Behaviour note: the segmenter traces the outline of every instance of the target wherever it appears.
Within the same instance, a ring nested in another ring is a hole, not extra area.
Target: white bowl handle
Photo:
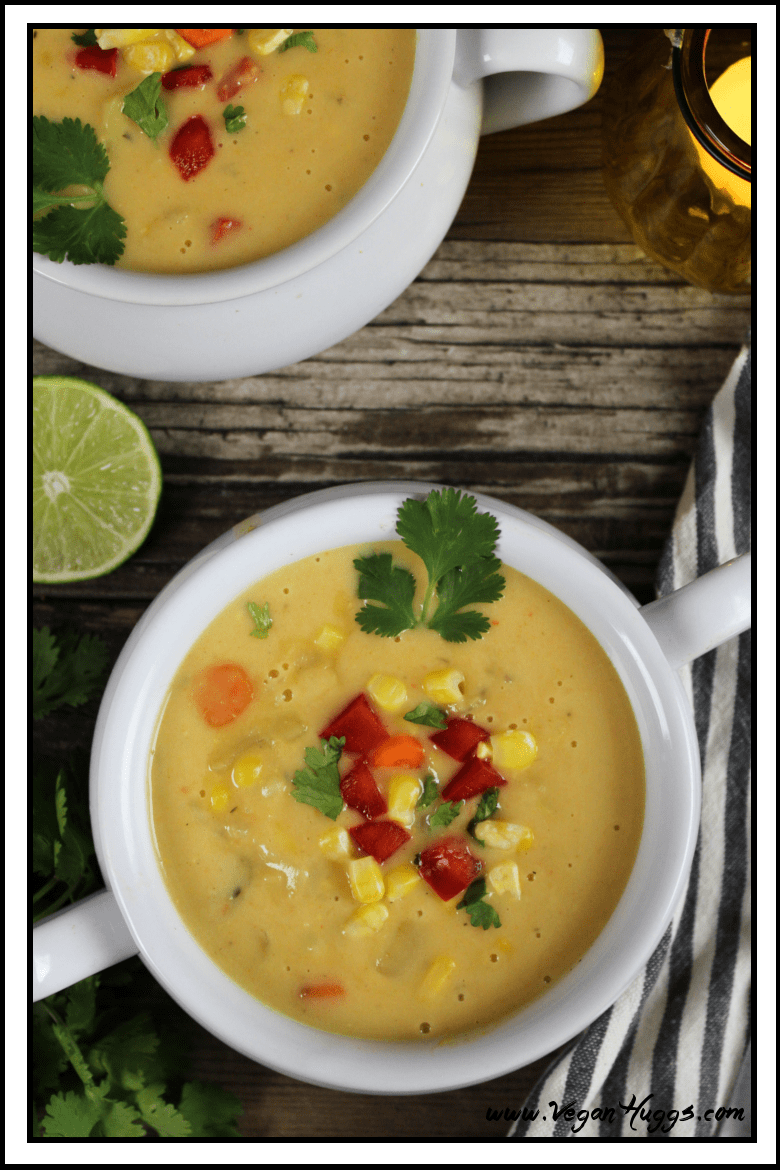
[[[647,621],[671,666],[676,669],[682,666],[749,628],[751,624],[752,577],[752,558],[748,552],[714,569],[682,588],[641,608],[640,612]]]
[[[72,906],[63,909],[42,920],[33,930],[33,1002],[37,1001],[138,953],[138,948],[123,918],[113,894],[106,889],[89,896]]]
[[[604,52],[602,40],[598,29],[578,28],[556,28],[470,29],[458,29],[456,61],[453,77],[456,83],[464,87],[484,79],[484,106],[481,134],[488,134],[537,121],[566,112],[588,101],[598,90],[604,72]]]

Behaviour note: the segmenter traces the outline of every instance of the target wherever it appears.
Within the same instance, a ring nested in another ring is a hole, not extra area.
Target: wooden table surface
[[[320,487],[371,479],[420,479],[486,492],[538,514],[583,544],[617,574],[642,602],[652,599],[654,574],[691,458],[703,415],[739,348],[750,322],[749,299],[695,290],[642,256],[608,200],[600,174],[600,95],[575,112],[482,139],[470,187],[448,236],[419,277],[399,299],[356,335],[305,362],[261,376],[217,383],[161,383],[106,373],[34,344],[34,372],[82,375],[117,395],[146,421],[161,457],[165,484],[158,516],[145,546],[110,576],[77,586],[35,587],[34,624],[99,633],[110,646],[112,663],[149,601],[197,551],[240,519],[269,505]],[[547,1060],[474,1088],[417,1097],[373,1097],[313,1088],[252,1063],[200,1030],[196,1036],[195,1075],[230,1088],[243,1102],[242,1134],[260,1138],[467,1138],[504,1136],[506,1124],[487,1121],[486,1110],[518,1107]],[[62,753],[90,743],[97,703],[36,725],[37,742]],[[607,76],[644,31],[639,25],[604,27]]]

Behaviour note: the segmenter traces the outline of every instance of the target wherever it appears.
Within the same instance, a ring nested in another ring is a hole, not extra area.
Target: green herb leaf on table
[[[335,821],[343,807],[343,800],[341,795],[338,765],[346,739],[333,736],[328,740],[322,740],[320,749],[309,747],[305,749],[304,756],[307,767],[296,772],[293,778],[293,797],[300,802],[308,804],[318,809]]]
[[[32,643],[32,678],[33,682],[32,709],[33,719],[39,719],[64,704],[77,707],[88,701],[104,684],[108,655],[105,643],[98,637],[69,630],[55,636],[46,626],[39,630],[33,628]]]
[[[103,190],[103,182],[109,170],[108,156],[91,126],[69,118],[54,123],[43,117],[34,117],[32,123],[33,233],[33,250],[59,263],[68,258],[73,264],[96,263],[114,264],[124,250],[125,222],[107,203]]]
[[[246,127],[247,121],[247,115],[243,106],[233,106],[229,103],[223,111],[223,116],[227,132],[232,133],[237,132]]]
[[[456,819],[462,809],[464,802],[443,802],[432,815],[429,820],[429,824],[431,828],[447,827]]]
[[[262,607],[253,602],[249,602],[247,607],[252,618],[255,624],[255,628],[250,631],[250,636],[254,636],[263,639],[267,638],[273,624],[273,620],[270,615],[268,602],[264,603]]]
[[[490,621],[484,614],[463,607],[497,601],[503,594],[505,583],[495,551],[499,534],[498,523],[492,515],[477,512],[476,499],[453,489],[431,492],[425,500],[407,499],[398,510],[397,531],[404,544],[422,559],[428,574],[428,582],[419,617],[414,610],[415,579],[410,572],[393,564],[390,553],[374,554],[357,559],[354,563],[359,572],[358,595],[365,601],[379,601],[381,605],[365,605],[356,615],[357,622],[365,631],[383,636],[395,636],[415,626],[428,626],[450,643],[480,639],[490,629]]]
[[[472,818],[467,827],[467,831],[480,845],[484,847],[484,843],[477,838],[474,832],[476,825],[491,817],[496,810],[498,805],[499,788],[489,788],[482,795]]]
[[[137,124],[148,137],[155,140],[168,125],[168,116],[161,94],[161,86],[162,73],[153,71],[138,86],[125,97],[122,107],[122,112]]]
[[[444,711],[429,701],[423,701],[403,716],[404,720],[421,725],[430,726],[439,729],[445,729],[447,725],[447,718]]]
[[[308,30],[293,34],[284,41],[279,47],[278,52],[284,52],[295,47],[302,47],[313,53],[317,52],[318,48],[314,37],[313,30]]]
[[[486,882],[484,878],[478,878],[469,885],[462,900],[457,904],[456,909],[465,909],[470,917],[472,926],[481,927],[486,930],[492,927],[501,927],[500,919],[495,909],[484,900],[486,893]]]

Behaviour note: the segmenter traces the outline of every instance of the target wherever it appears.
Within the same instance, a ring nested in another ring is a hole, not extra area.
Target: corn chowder
[[[45,188],[83,196],[95,191],[126,227],[126,235],[115,242],[120,267],[158,273],[198,272],[235,266],[273,254],[305,237],[332,218],[364,184],[385,153],[404,111],[414,64],[414,29],[38,29],[33,39],[33,114],[58,123],[61,143],[54,128],[44,126],[43,147],[55,158],[91,157],[90,143],[72,141],[90,127],[109,158],[107,174],[74,171],[70,185]],[[74,232],[66,232],[73,262],[112,261],[104,251],[74,248]],[[98,221],[82,230],[98,235]],[[67,119],[80,121],[78,129],[60,122]],[[60,259],[50,247],[34,247]]]
[[[639,734],[627,696],[606,654],[577,617],[542,586],[504,565],[504,594],[488,608],[490,628],[482,639],[452,644],[422,625],[384,638],[360,628],[355,567],[365,550],[349,546],[308,558],[269,576],[226,608],[198,640],[175,676],[161,717],[150,765],[151,816],[162,873],[181,917],[201,946],[234,981],[275,1010],[322,1029],[355,1036],[397,1040],[450,1035],[490,1025],[539,996],[577,963],[603,929],[621,895],[635,859],[643,821],[644,771]],[[403,544],[391,542],[373,549],[422,581],[421,560]]]

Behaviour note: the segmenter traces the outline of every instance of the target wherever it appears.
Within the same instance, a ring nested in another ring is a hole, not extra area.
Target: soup
[[[173,901],[194,938],[231,979],[271,1008],[316,1027],[352,1036],[392,1040],[452,1035],[489,1026],[540,996],[577,963],[601,932],[621,897],[636,856],[643,821],[644,769],[639,733],[627,695],[605,652],[573,612],[540,585],[505,565],[505,594],[489,607],[490,629],[480,641],[447,643],[432,629],[416,628],[382,638],[359,627],[354,560],[365,550],[348,546],[319,554],[272,573],[229,605],[201,635],[175,675],[160,720],[150,764],[150,808],[160,865]],[[396,541],[374,547],[421,579],[421,561]]]
[[[108,153],[110,168],[103,187],[109,204],[127,223],[120,267],[159,273],[199,272],[230,267],[266,257],[302,239],[332,218],[365,183],[385,153],[401,119],[411,83],[416,37],[414,29],[214,30],[88,30],[36,28],[33,43],[33,113],[57,122],[67,117],[91,125]],[[168,125],[160,131],[152,113],[154,83]],[[103,43],[119,42],[113,49],[75,43],[72,36],[88,40],[95,31]],[[198,34],[225,34],[223,38],[198,48],[184,37],[199,41]],[[135,34],[147,39],[121,44]]]

